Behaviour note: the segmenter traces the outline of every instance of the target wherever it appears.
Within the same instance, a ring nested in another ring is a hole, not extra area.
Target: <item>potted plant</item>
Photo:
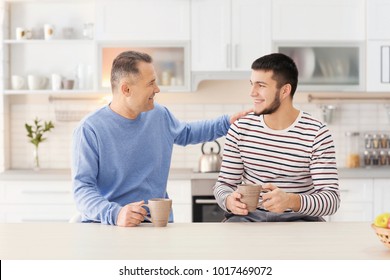
[[[39,154],[38,152],[39,144],[47,139],[43,137],[46,132],[50,132],[54,127],[53,123],[51,121],[47,122],[45,121],[43,125],[41,125],[41,120],[40,120],[36,117],[33,125],[29,125],[28,123],[25,123],[25,127],[28,133],[27,136],[30,140],[29,140],[34,146],[34,170],[39,170],[40,166],[39,159]]]

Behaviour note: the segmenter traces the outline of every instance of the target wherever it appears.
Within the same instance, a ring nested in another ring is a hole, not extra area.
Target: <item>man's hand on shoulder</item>
[[[234,114],[230,117],[230,124],[232,124],[237,120],[241,118],[254,111],[253,108],[251,108],[240,112],[238,112]]]
[[[138,201],[140,202],[136,202],[128,204],[124,206],[123,206],[118,215],[116,224],[118,225],[116,226],[129,227],[133,227],[139,225],[143,220],[144,222],[144,218],[147,214],[147,212],[142,206],[144,203],[144,201]]]

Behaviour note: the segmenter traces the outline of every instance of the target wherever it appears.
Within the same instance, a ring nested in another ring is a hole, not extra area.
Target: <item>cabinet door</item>
[[[229,70],[231,63],[231,37],[230,28],[231,24],[230,17],[230,1],[222,0],[198,0],[196,1],[191,1],[191,44],[192,60],[191,69],[194,71],[214,71]]]
[[[271,52],[271,1],[269,0],[232,0],[232,45],[231,43],[232,52],[231,65],[233,70],[238,70],[249,71],[254,60],[262,56]]]
[[[373,186],[373,179],[339,179],[339,185],[341,198],[341,202],[339,210],[334,215],[330,216],[330,221],[371,221],[373,218],[373,201],[374,197]]]
[[[374,185],[375,201],[374,216],[378,215],[384,212],[390,212],[390,178],[386,178],[384,179],[374,179]]]
[[[167,186],[167,191],[169,196],[172,200],[172,206],[174,217],[174,221],[180,223],[187,223],[192,221],[191,193],[191,180],[169,180]]]
[[[365,40],[365,0],[298,0],[294,1],[286,0],[274,0],[272,3],[272,18],[273,40],[285,40],[298,41],[302,40],[315,41],[332,41]]]
[[[390,40],[390,28],[389,30],[390,22],[389,12],[390,10],[390,0],[367,0],[367,39],[372,40]]]
[[[190,4],[189,0],[166,0],[162,1],[158,0],[104,0],[102,1],[97,1],[96,38],[103,40],[129,40],[133,41],[142,40],[162,40],[166,41],[173,40],[189,40],[190,19]]]
[[[367,42],[367,91],[384,91],[388,92],[390,89],[390,40],[386,41],[371,41],[373,40]]]

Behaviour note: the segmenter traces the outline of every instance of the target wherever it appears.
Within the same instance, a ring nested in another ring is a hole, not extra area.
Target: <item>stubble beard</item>
[[[256,112],[255,113],[256,116],[263,115],[271,114],[277,111],[279,108],[281,104],[280,97],[280,90],[275,96],[274,100],[272,102],[268,107],[263,109],[262,111]]]

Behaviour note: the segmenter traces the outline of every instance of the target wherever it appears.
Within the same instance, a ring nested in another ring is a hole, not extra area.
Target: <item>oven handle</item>
[[[214,199],[195,199],[195,203],[198,204],[217,204],[217,201]]]

